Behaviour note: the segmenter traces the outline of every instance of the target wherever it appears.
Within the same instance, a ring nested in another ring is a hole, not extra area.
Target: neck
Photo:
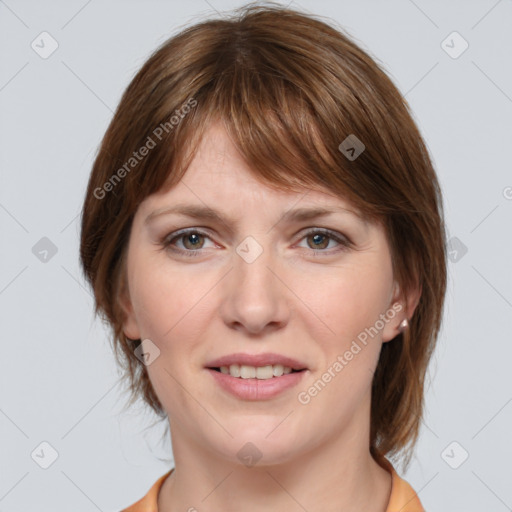
[[[221,510],[243,510],[247,512],[266,510],[277,510],[318,512],[328,510],[335,510],[343,512],[386,512],[391,490],[391,474],[374,460],[369,452],[365,436],[338,435],[333,439],[327,439],[312,450],[278,464],[247,467],[219,457],[210,450],[201,448],[175,427],[171,432],[175,465],[175,469],[164,483],[159,494],[158,503],[158,512],[192,511],[211,512]]]

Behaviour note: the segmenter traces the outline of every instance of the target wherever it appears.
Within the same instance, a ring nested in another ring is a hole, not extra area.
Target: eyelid
[[[301,237],[302,240],[306,235],[316,233],[320,233],[328,235],[332,238],[336,240],[341,243],[343,242],[348,244],[352,243],[349,237],[343,233],[333,230],[327,228],[315,227],[310,228],[306,228]]]

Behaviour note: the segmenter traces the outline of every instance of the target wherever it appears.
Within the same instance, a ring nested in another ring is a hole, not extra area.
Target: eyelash
[[[178,232],[169,234],[161,241],[161,245],[164,249],[168,249],[176,253],[184,255],[188,257],[195,257],[201,254],[201,249],[195,250],[185,250],[173,246],[173,242],[178,239],[182,238],[187,235],[196,234],[209,238],[211,237],[207,233],[195,228],[189,228]],[[315,249],[310,249],[315,256],[327,256],[346,250],[351,246],[351,242],[347,238],[337,234],[329,230],[317,228],[307,232],[302,236],[301,240],[313,234],[320,234],[334,240],[342,246],[335,249],[326,250],[326,249],[319,250]]]

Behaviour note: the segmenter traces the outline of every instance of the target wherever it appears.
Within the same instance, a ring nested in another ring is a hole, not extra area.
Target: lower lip
[[[244,379],[235,377],[207,368],[207,370],[213,377],[220,387],[229,392],[236,397],[241,399],[254,401],[270,399],[291,388],[297,385],[302,379],[307,370],[286,374],[279,377],[273,377],[269,379],[255,379],[257,378]]]

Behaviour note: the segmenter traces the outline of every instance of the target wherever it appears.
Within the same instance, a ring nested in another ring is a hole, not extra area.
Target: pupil
[[[322,239],[326,238],[325,237],[325,235],[321,234],[317,234],[313,236],[314,244],[318,246],[319,245],[323,243],[325,243]]]
[[[193,245],[197,245],[198,241],[199,243],[199,238],[198,234],[193,234],[195,233],[188,235],[188,242],[192,244]]]

